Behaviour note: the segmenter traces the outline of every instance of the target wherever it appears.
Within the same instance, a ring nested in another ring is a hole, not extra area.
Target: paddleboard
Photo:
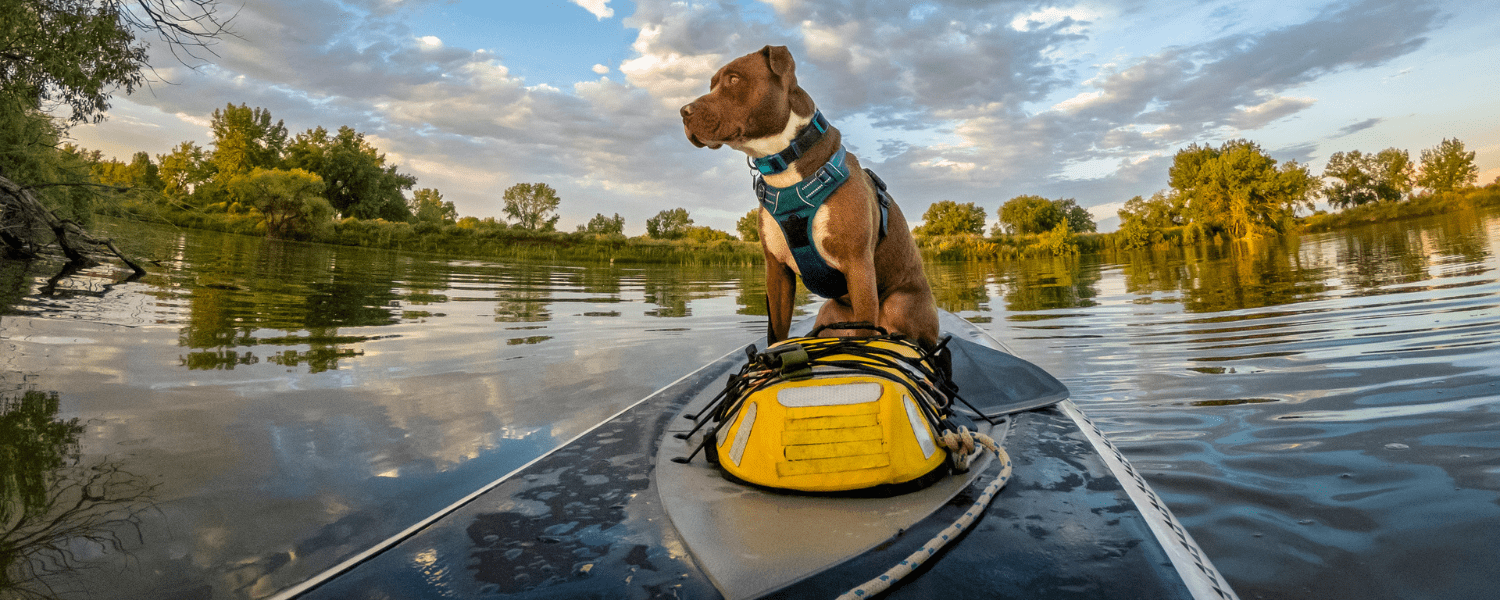
[[[599,425],[372,548],[346,549],[338,565],[275,595],[276,600],[295,598],[833,598],[875,578],[918,550],[974,506],[981,490],[1001,474],[999,461],[987,460],[920,491],[889,498],[842,498],[784,494],[732,483],[701,459],[680,465],[670,459],[689,454],[689,441],[674,437],[693,425],[686,417],[710,400],[747,359],[738,348],[647,397]],[[1049,598],[1234,600],[1236,596],[1197,545],[1131,465],[1067,397],[1067,389],[1047,372],[1004,351],[1001,344],[965,320],[946,312],[940,317],[945,334],[953,336],[955,379],[964,398],[985,414],[1006,416],[985,430],[1004,445],[1013,463],[1013,475],[970,528],[887,592],[887,598]]]

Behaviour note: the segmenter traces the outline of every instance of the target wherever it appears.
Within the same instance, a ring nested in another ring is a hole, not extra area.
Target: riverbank
[[[428,253],[475,259],[596,263],[749,266],[764,261],[759,242],[722,240],[707,242],[684,239],[670,240],[570,232],[540,232],[510,227],[490,220],[464,219],[456,223],[406,223],[348,218],[330,223],[303,241],[336,245]],[[1105,233],[1052,231],[1040,234],[984,236],[976,235],[919,236],[916,240],[925,260],[932,262],[966,262],[999,261],[1129,250],[1143,245],[1120,231]],[[1500,183],[1451,193],[1422,195],[1402,202],[1369,204],[1333,213],[1321,213],[1299,219],[1291,231],[1301,233],[1317,233],[1381,222],[1390,222],[1500,205]],[[215,213],[126,202],[117,205],[106,214],[120,218],[172,226],[265,237],[265,221],[258,213]],[[1190,234],[1185,226],[1148,231],[1146,247],[1171,247],[1226,241],[1220,236],[1208,238]]]
[[[542,232],[510,227],[492,220],[465,219],[455,223],[418,222],[412,223],[346,218],[317,229],[300,241],[333,245],[428,253],[472,259],[643,264],[672,264],[734,266],[753,265],[763,260],[759,243],[726,240],[706,242],[686,239],[668,240],[572,232]],[[265,220],[257,213],[216,213],[165,207],[126,204],[106,213],[110,216],[149,223],[260,237],[266,237]]]
[[[1416,196],[1406,201],[1375,203],[1354,207],[1335,213],[1316,214],[1302,219],[1299,225],[1300,232],[1313,233],[1324,232],[1374,223],[1390,222],[1500,205],[1500,182],[1455,192]]]

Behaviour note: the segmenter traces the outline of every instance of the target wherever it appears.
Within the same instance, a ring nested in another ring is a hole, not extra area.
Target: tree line
[[[1168,171],[1169,187],[1146,198],[1134,196],[1117,213],[1122,221],[1119,230],[1102,241],[1104,246],[1129,248],[1146,247],[1172,239],[1184,244],[1213,239],[1249,239],[1284,234],[1299,225],[1299,211],[1313,214],[1319,197],[1340,210],[1458,192],[1472,188],[1478,173],[1473,151],[1465,151],[1462,141],[1449,138],[1420,154],[1420,163],[1414,163],[1407,151],[1390,148],[1368,155],[1357,150],[1332,154],[1321,176],[1295,161],[1279,162],[1254,142],[1238,138],[1217,146],[1193,144],[1177,152]],[[1021,195],[1004,202],[997,210],[998,223],[990,232],[990,242],[1015,242],[1002,237],[1031,236],[1031,248],[1053,254],[1078,252],[1079,234],[1095,232],[1098,226],[1074,198],[1050,199],[1034,195]],[[998,250],[997,244],[978,241],[958,242],[946,236],[983,236],[987,211],[977,204],[945,200],[932,204],[923,216],[924,223],[913,230],[921,242],[933,247],[966,244],[966,255]]]

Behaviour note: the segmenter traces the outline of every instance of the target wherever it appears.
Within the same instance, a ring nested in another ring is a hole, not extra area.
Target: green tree
[[[736,228],[741,240],[753,242],[760,242],[760,207],[755,207],[748,212],[736,222]]]
[[[437,190],[432,188],[424,188],[416,191],[410,204],[410,210],[417,222],[444,223],[455,223],[458,219],[456,208],[452,201],[443,201],[441,193]]]
[[[59,121],[36,109],[22,107],[21,103],[6,102],[0,97],[0,176],[9,178],[21,185],[36,186],[35,195],[42,204],[60,217],[84,224],[88,223],[94,211],[96,192],[88,187],[92,163],[98,160],[98,152],[83,152],[64,142],[65,132]]]
[[[1382,201],[1399,201],[1410,193],[1415,177],[1415,170],[1407,151],[1389,148],[1375,154],[1364,154],[1357,150],[1346,153],[1337,151],[1329,159],[1322,177],[1339,180],[1326,185],[1326,196],[1330,204],[1339,208],[1344,208]]]
[[[1013,198],[1004,203],[998,211],[999,223],[996,228],[996,235],[1002,232],[1013,234],[1037,234],[1054,229],[1057,223],[1067,219],[1059,203],[1039,196],[1031,195],[1021,195]]]
[[[686,235],[693,222],[685,208],[677,208],[661,211],[654,217],[649,218],[646,223],[647,236],[654,239],[680,239]]]
[[[1097,232],[1097,226],[1088,210],[1078,205],[1075,199],[1053,200],[1059,211],[1063,214],[1071,232]]]
[[[1169,182],[1174,192],[1184,198],[1189,221],[1207,232],[1223,231],[1236,238],[1251,238],[1285,230],[1298,208],[1311,209],[1313,196],[1318,192],[1321,182],[1303,166],[1292,161],[1279,165],[1255,143],[1245,140],[1231,140],[1218,147],[1192,145],[1178,152],[1169,171]]]
[[[1476,152],[1465,152],[1463,144],[1459,139],[1445,139],[1437,147],[1421,151],[1421,170],[1416,184],[1435,192],[1449,192],[1471,186],[1477,179],[1478,170],[1474,161]]]
[[[623,235],[624,219],[617,213],[612,217],[607,217],[601,214],[597,214],[585,225],[578,225],[577,231],[583,233],[606,235]]]
[[[108,107],[112,91],[121,87],[128,94],[145,82],[141,71],[147,64],[147,45],[136,40],[136,31],[152,31],[175,52],[185,49],[190,57],[194,48],[204,48],[225,32],[226,21],[218,16],[214,0],[183,2],[167,0],[140,0],[128,3],[123,0],[6,0],[0,10],[0,103],[9,101],[33,109],[51,105],[68,106],[70,122],[99,121]]]
[[[334,211],[330,204],[320,196],[325,186],[318,176],[301,169],[286,170],[257,168],[251,173],[234,178],[229,185],[242,202],[253,204],[264,216],[268,237],[294,239],[309,239],[330,226]]]
[[[1042,250],[1055,256],[1067,256],[1079,254],[1079,249],[1076,236],[1070,227],[1069,220],[1061,220],[1050,230],[1039,235],[1038,247]]]
[[[152,162],[148,153],[141,151],[134,154],[130,163],[114,160],[103,161],[93,165],[94,179],[100,183],[111,186],[135,188],[160,192],[163,186],[158,165]]]
[[[688,226],[682,236],[683,238],[691,241],[708,243],[706,242],[729,241],[735,239],[733,236],[726,232],[714,229],[707,226]]]
[[[158,174],[162,182],[162,191],[166,196],[179,200],[184,200],[201,184],[211,179],[214,173],[212,164],[203,148],[190,141],[184,141],[167,154],[157,156]]]
[[[253,109],[243,104],[237,107],[228,103],[224,109],[217,109],[212,113],[210,129],[213,137],[213,150],[210,159],[220,177],[231,178],[248,173],[257,168],[275,168],[280,166],[281,156],[286,144],[287,131],[282,121],[271,122],[272,117],[269,110],[257,107]]]
[[[1148,199],[1138,196],[1132,197],[1117,214],[1121,220],[1119,232],[1125,239],[1127,248],[1144,248],[1164,241],[1164,229],[1184,224],[1184,207],[1178,195],[1160,191]]]
[[[960,204],[950,200],[942,200],[929,206],[923,216],[924,224],[913,229],[913,233],[920,236],[960,235],[967,234],[979,235],[983,233],[986,211],[973,202]]]
[[[1183,225],[1185,221],[1185,206],[1179,195],[1160,190],[1149,199],[1138,196],[1131,198],[1117,213],[1123,224],[1130,222],[1139,222],[1145,227],[1153,229],[1163,229]]]
[[[560,217],[555,214],[560,202],[555,189],[544,183],[518,183],[505,190],[503,197],[505,205],[503,211],[506,216],[514,221],[513,226],[534,231],[553,231]]]
[[[210,44],[224,30],[213,0],[195,0],[185,7],[167,0],[139,0],[126,7],[124,0],[5,0],[0,3],[0,176],[39,190],[35,195],[40,204],[60,217],[86,224],[92,212],[94,191],[87,189],[89,165],[79,161],[80,155],[63,150],[62,129],[48,112],[67,112],[66,123],[99,121],[108,107],[111,94],[119,87],[130,93],[145,81],[141,71],[147,64],[146,44],[136,42],[135,31],[154,31],[173,51]],[[34,231],[21,236],[7,232],[0,236],[11,247],[41,246],[42,242]],[[66,240],[57,240],[64,248],[72,248]]]
[[[1416,182],[1416,167],[1407,151],[1394,148],[1387,148],[1374,155],[1378,182],[1378,194],[1382,201],[1402,201],[1411,194]]]
[[[399,172],[396,165],[386,165],[386,156],[365,139],[365,134],[343,125],[334,136],[321,126],[299,134],[287,145],[284,163],[287,168],[300,168],[321,176],[327,187],[323,195],[342,215],[365,219],[381,218],[390,221],[407,221],[413,218],[411,209],[402,192],[415,186],[416,178]]]

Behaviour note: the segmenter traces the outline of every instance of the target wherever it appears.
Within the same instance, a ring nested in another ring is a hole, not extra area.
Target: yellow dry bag
[[[849,492],[857,490],[890,490],[924,485],[948,473],[948,454],[936,440],[948,414],[948,401],[935,360],[912,342],[892,335],[872,338],[795,338],[773,346],[763,353],[753,353],[749,365],[731,380],[712,417],[718,422],[705,442],[710,456],[730,478],[765,487],[804,492]]]

